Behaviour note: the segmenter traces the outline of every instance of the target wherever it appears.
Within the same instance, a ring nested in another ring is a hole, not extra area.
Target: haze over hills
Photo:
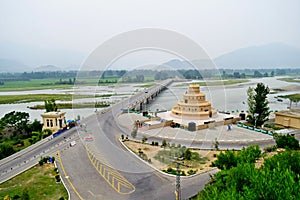
[[[22,44],[18,44],[11,42],[1,42],[0,45],[1,46],[0,51],[0,72],[18,72],[31,71],[40,66],[49,65],[61,66],[66,70],[73,70],[78,68],[85,57],[84,53],[69,50],[57,49],[46,49],[41,47],[33,46]],[[20,67],[23,66],[24,68]]]
[[[17,72],[22,72],[27,71],[31,69],[30,67],[18,61],[9,59],[1,59],[0,57],[0,73],[4,73]]]
[[[2,48],[0,48],[0,72],[8,72],[41,71],[56,71],[63,70],[61,71],[77,70],[84,59],[84,54],[72,51],[62,50],[50,50],[23,45],[17,45],[13,43],[2,43]],[[215,64],[219,68],[241,69],[250,68],[300,68],[300,49],[298,48],[280,43],[273,43],[259,46],[252,46],[235,50],[231,52],[222,55],[213,59],[213,63],[211,60],[195,60],[192,62],[204,68],[209,68]],[[159,64],[152,68],[154,69],[175,69],[173,70],[182,69],[194,69],[190,62],[184,61],[177,59],[173,59],[159,65]],[[35,65],[29,63],[44,63],[46,64]],[[119,69],[125,69],[129,66],[125,66]]]
[[[298,48],[280,43],[272,43],[266,45],[258,46],[254,46],[238,49],[228,53],[222,55],[217,57],[213,60],[215,64],[218,68],[243,69],[248,68],[300,68],[300,49]],[[169,61],[163,64],[173,67],[175,69],[183,69],[192,68],[191,64],[185,61],[175,59]],[[211,61],[207,60],[195,60],[192,62],[195,62],[204,68],[209,67],[213,65]]]
[[[300,68],[300,48],[298,48],[280,43],[272,43],[266,45],[258,46],[254,46],[238,49],[229,53],[227,53],[216,58],[214,60],[217,66],[223,68],[274,68],[272,67],[279,68]]]

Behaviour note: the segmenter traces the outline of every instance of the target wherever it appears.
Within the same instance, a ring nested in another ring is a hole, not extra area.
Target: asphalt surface
[[[27,170],[37,164],[42,156],[50,156],[55,155],[56,152],[63,149],[69,148],[69,142],[79,139],[77,132],[75,128],[73,128],[63,133],[57,137],[52,139],[49,137],[21,151],[16,153],[11,156],[1,160],[0,163],[0,184]]]
[[[57,163],[63,180],[70,193],[70,199],[117,199],[146,200],[161,199],[166,200],[171,199],[175,199],[175,177],[158,172],[150,166],[132,154],[120,144],[119,139],[121,134],[130,135],[131,130],[127,127],[121,126],[117,123],[117,119],[120,114],[122,109],[129,107],[133,104],[137,105],[142,102],[153,93],[156,93],[159,86],[154,86],[145,93],[140,93],[99,113],[94,113],[83,120],[81,126],[70,130],[51,140],[45,141],[29,150],[24,150],[13,156],[0,161],[0,181],[3,182],[37,163],[41,156],[52,155],[56,155],[57,159]],[[182,178],[182,199],[186,199],[196,194],[208,182],[210,173],[215,173],[216,169],[214,171],[190,177]],[[249,142],[235,143],[222,143],[224,148],[240,148]],[[75,146],[69,148],[69,142],[74,140],[77,141]],[[195,141],[189,146],[199,146]],[[211,146],[211,144],[201,144],[202,146],[207,145]],[[184,141],[177,141],[184,145]],[[153,138],[153,140],[159,140],[159,138]]]

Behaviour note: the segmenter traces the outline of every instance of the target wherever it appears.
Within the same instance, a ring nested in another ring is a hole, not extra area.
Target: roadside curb
[[[71,200],[70,192],[69,192],[68,188],[67,188],[65,183],[62,177],[60,178],[64,186],[64,187],[66,190],[68,194],[68,200]],[[58,167],[56,163],[56,161],[54,161],[54,164],[57,169]],[[60,174],[60,176],[61,176],[61,175]]]

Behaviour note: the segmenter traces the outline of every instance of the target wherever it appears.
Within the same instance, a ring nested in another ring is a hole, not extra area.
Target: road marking
[[[60,152],[58,151],[56,155],[56,159],[60,164],[65,177],[68,177],[68,178],[66,178],[73,190],[79,198],[80,200],[84,200],[83,199],[72,183],[69,178],[67,175],[66,171],[65,170],[60,156]]]
[[[133,184],[132,184],[115,169],[111,166],[100,161],[101,160],[103,160],[107,162],[99,152],[95,154],[91,152],[92,144],[93,143],[87,143],[90,145],[86,145],[86,152],[90,161],[98,172],[111,187],[120,194],[129,194],[135,191],[135,188]]]
[[[161,176],[160,173],[156,172],[158,171],[153,171],[153,175],[154,174],[162,180],[165,180],[164,177]],[[115,139],[118,145],[121,149],[125,148],[121,145],[121,143],[117,136],[116,135]],[[130,152],[126,151],[125,150],[126,154],[127,154],[131,156],[133,156],[131,155],[135,153],[130,150],[128,151]],[[136,159],[132,159],[140,166],[142,166],[140,162],[139,163]],[[126,146],[124,143],[123,144]]]

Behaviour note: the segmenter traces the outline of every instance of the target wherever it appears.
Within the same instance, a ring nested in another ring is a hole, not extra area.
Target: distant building
[[[66,112],[63,112],[60,111],[56,112],[48,112],[41,114],[41,115],[43,119],[43,126],[42,130],[46,129],[50,129],[53,133],[59,132],[58,131],[63,129],[66,126],[65,121],[65,116]]]
[[[280,111],[275,113],[275,124],[283,126],[287,128],[291,128],[300,129],[300,111],[296,110],[288,110],[284,111]]]

